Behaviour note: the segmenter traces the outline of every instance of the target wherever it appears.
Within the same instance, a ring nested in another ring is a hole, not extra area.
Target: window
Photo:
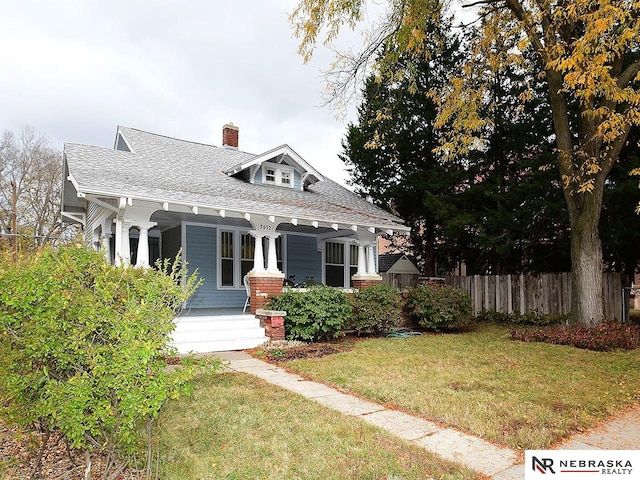
[[[287,165],[264,163],[262,167],[263,177],[263,183],[266,184],[284,186],[292,188],[293,186],[294,172],[293,168]]]
[[[221,234],[220,253],[221,263],[221,286],[226,287],[232,287],[235,285],[234,272],[234,231],[222,231]]]
[[[325,282],[327,286],[342,287],[352,286],[352,282],[351,277],[356,274],[358,262],[358,246],[343,242],[328,242],[325,243]]]
[[[344,243],[326,242],[325,249],[325,265],[326,263],[325,280],[327,286],[344,287],[344,273],[345,269],[344,260],[344,249],[345,245]]]
[[[265,173],[265,183],[275,183],[276,181],[276,170],[273,168],[266,168]]]
[[[241,279],[252,269],[253,269],[255,252],[255,238],[251,235],[247,233],[243,233],[241,236]]]
[[[350,245],[350,275],[349,282],[350,286],[354,286],[351,277],[357,273],[358,265],[358,254],[359,250],[357,245]]]
[[[243,283],[243,279],[246,274],[253,269],[254,265],[256,242],[255,238],[246,231],[242,231],[238,229],[230,230],[220,230],[218,240],[218,288],[244,288]],[[283,272],[284,260],[284,244],[283,237],[279,236],[276,240],[277,265],[279,270]],[[268,257],[267,242],[266,238],[263,238],[263,255],[266,267]]]

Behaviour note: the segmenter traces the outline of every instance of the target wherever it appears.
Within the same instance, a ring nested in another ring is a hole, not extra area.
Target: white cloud
[[[310,65],[303,65],[286,15],[295,5],[295,0],[236,0],[232,2],[159,0],[155,2],[117,0],[109,2],[95,0],[44,2],[33,0],[10,0],[5,2],[0,20],[0,88],[4,104],[0,112],[0,129],[18,130],[24,124],[32,125],[59,146],[64,142],[84,143],[111,147],[118,123],[171,136],[220,145],[222,124],[232,122],[240,127],[240,149],[257,154],[285,142],[329,177],[341,182],[345,180],[344,166],[337,158],[346,129],[346,121],[337,122],[329,108],[319,108],[323,83],[319,71],[330,63],[331,52],[320,50]]]

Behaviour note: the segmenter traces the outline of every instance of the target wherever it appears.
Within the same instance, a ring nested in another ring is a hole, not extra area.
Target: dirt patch
[[[29,479],[35,463],[34,455],[43,437],[42,433],[25,434],[14,428],[10,428],[0,422],[0,479],[23,480]],[[42,480],[79,480],[85,478],[86,465],[84,452],[68,448],[60,434],[53,434],[49,440],[47,449],[42,457]],[[92,479],[102,479],[105,463],[105,458],[94,453],[91,457],[92,466],[91,467]],[[131,471],[125,471],[120,474],[108,477],[111,480],[128,480],[142,477]]]
[[[314,343],[299,345],[288,345],[284,343],[280,345],[269,345],[266,347],[260,347],[250,350],[249,353],[256,358],[274,363],[285,362],[298,359],[319,358],[330,355],[351,350],[355,344],[351,341],[345,341],[338,343]]]
[[[284,356],[279,360],[288,361],[297,359],[318,358],[349,350],[354,347],[351,345],[321,344],[311,344],[307,346],[295,347],[284,350]]]

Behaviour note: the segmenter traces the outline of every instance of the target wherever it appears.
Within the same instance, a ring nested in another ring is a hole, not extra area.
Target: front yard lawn
[[[323,382],[371,400],[431,419],[515,448],[530,449],[543,449],[580,430],[588,427],[640,401],[640,349],[624,352],[594,352],[571,347],[537,343],[524,343],[511,340],[508,335],[509,327],[482,323],[475,331],[455,334],[427,334],[417,337],[398,339],[384,338],[358,341],[352,350],[325,357],[286,362],[287,368],[314,380]]]
[[[325,479],[422,479],[426,478],[479,479],[473,472],[459,468],[360,420],[342,415],[314,402],[248,375],[224,373],[197,378],[194,394],[169,403],[162,411],[157,431],[161,465],[160,476],[163,480],[201,479]]]

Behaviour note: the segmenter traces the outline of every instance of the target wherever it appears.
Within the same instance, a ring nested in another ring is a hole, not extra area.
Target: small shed
[[[418,269],[415,265],[405,254],[399,253],[386,253],[388,254],[379,255],[378,260],[379,273],[383,279],[383,283],[396,287],[400,290],[404,290],[417,285],[420,273]]]

